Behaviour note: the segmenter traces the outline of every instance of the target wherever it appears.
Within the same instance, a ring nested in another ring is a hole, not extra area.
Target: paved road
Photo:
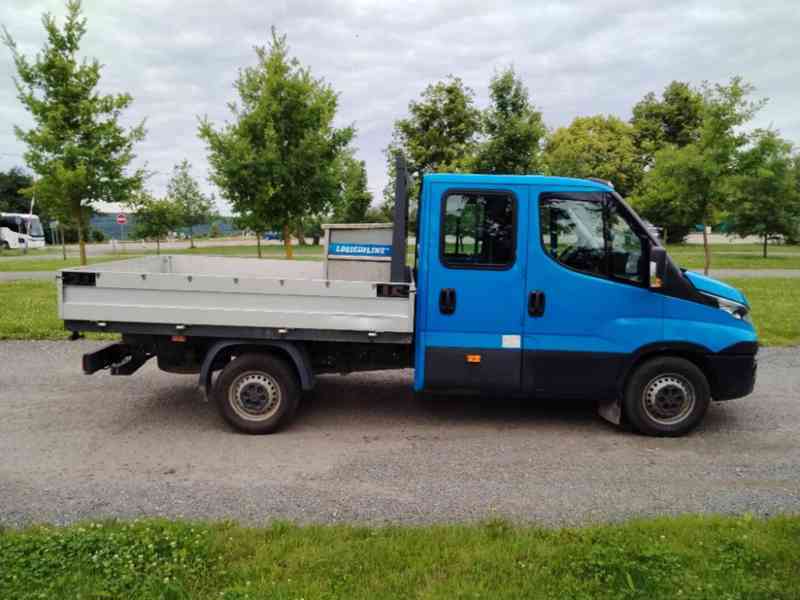
[[[156,515],[237,519],[254,523],[277,517],[305,521],[426,522],[476,519],[496,515],[551,524],[592,522],[688,511],[768,514],[800,510],[800,348],[762,350],[758,386],[750,398],[713,405],[703,429],[683,439],[652,439],[617,430],[595,416],[590,405],[444,398],[418,403],[408,391],[409,371],[321,377],[319,389],[290,430],[271,436],[254,437],[233,433],[219,419],[212,406],[199,400],[194,377],[163,374],[151,364],[131,378],[79,374],[79,355],[98,346],[97,342],[0,342],[0,522],[15,524],[37,521],[67,522],[95,517]]]

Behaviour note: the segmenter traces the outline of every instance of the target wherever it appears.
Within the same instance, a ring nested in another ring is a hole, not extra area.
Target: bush
[[[106,241],[106,237],[103,231],[98,229],[93,228],[90,232],[90,241],[97,243],[101,243]]]

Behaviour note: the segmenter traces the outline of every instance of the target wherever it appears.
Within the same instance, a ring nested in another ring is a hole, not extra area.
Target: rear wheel
[[[675,357],[657,357],[638,366],[628,382],[624,399],[625,412],[631,424],[641,433],[654,436],[680,436],[692,430],[702,421],[710,402],[710,391],[708,382],[702,371],[694,364],[686,359]]]
[[[8,242],[4,240],[1,242],[0,243],[0,249],[5,250],[10,250],[10,246]]]
[[[300,399],[300,386],[293,368],[284,360],[274,355],[262,354],[245,354],[231,361],[222,371],[214,387],[215,402],[220,413],[227,422],[240,431],[253,434],[264,434],[271,433],[287,425],[294,416]]]

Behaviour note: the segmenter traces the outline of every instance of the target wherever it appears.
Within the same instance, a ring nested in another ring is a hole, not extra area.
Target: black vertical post
[[[396,155],[395,170],[395,199],[390,280],[390,282],[406,282],[407,223],[408,215],[407,174],[405,159],[401,152]]]

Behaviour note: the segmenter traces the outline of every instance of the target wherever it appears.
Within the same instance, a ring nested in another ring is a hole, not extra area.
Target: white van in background
[[[0,213],[0,249],[36,249],[45,247],[44,232],[38,216],[19,213]]]

